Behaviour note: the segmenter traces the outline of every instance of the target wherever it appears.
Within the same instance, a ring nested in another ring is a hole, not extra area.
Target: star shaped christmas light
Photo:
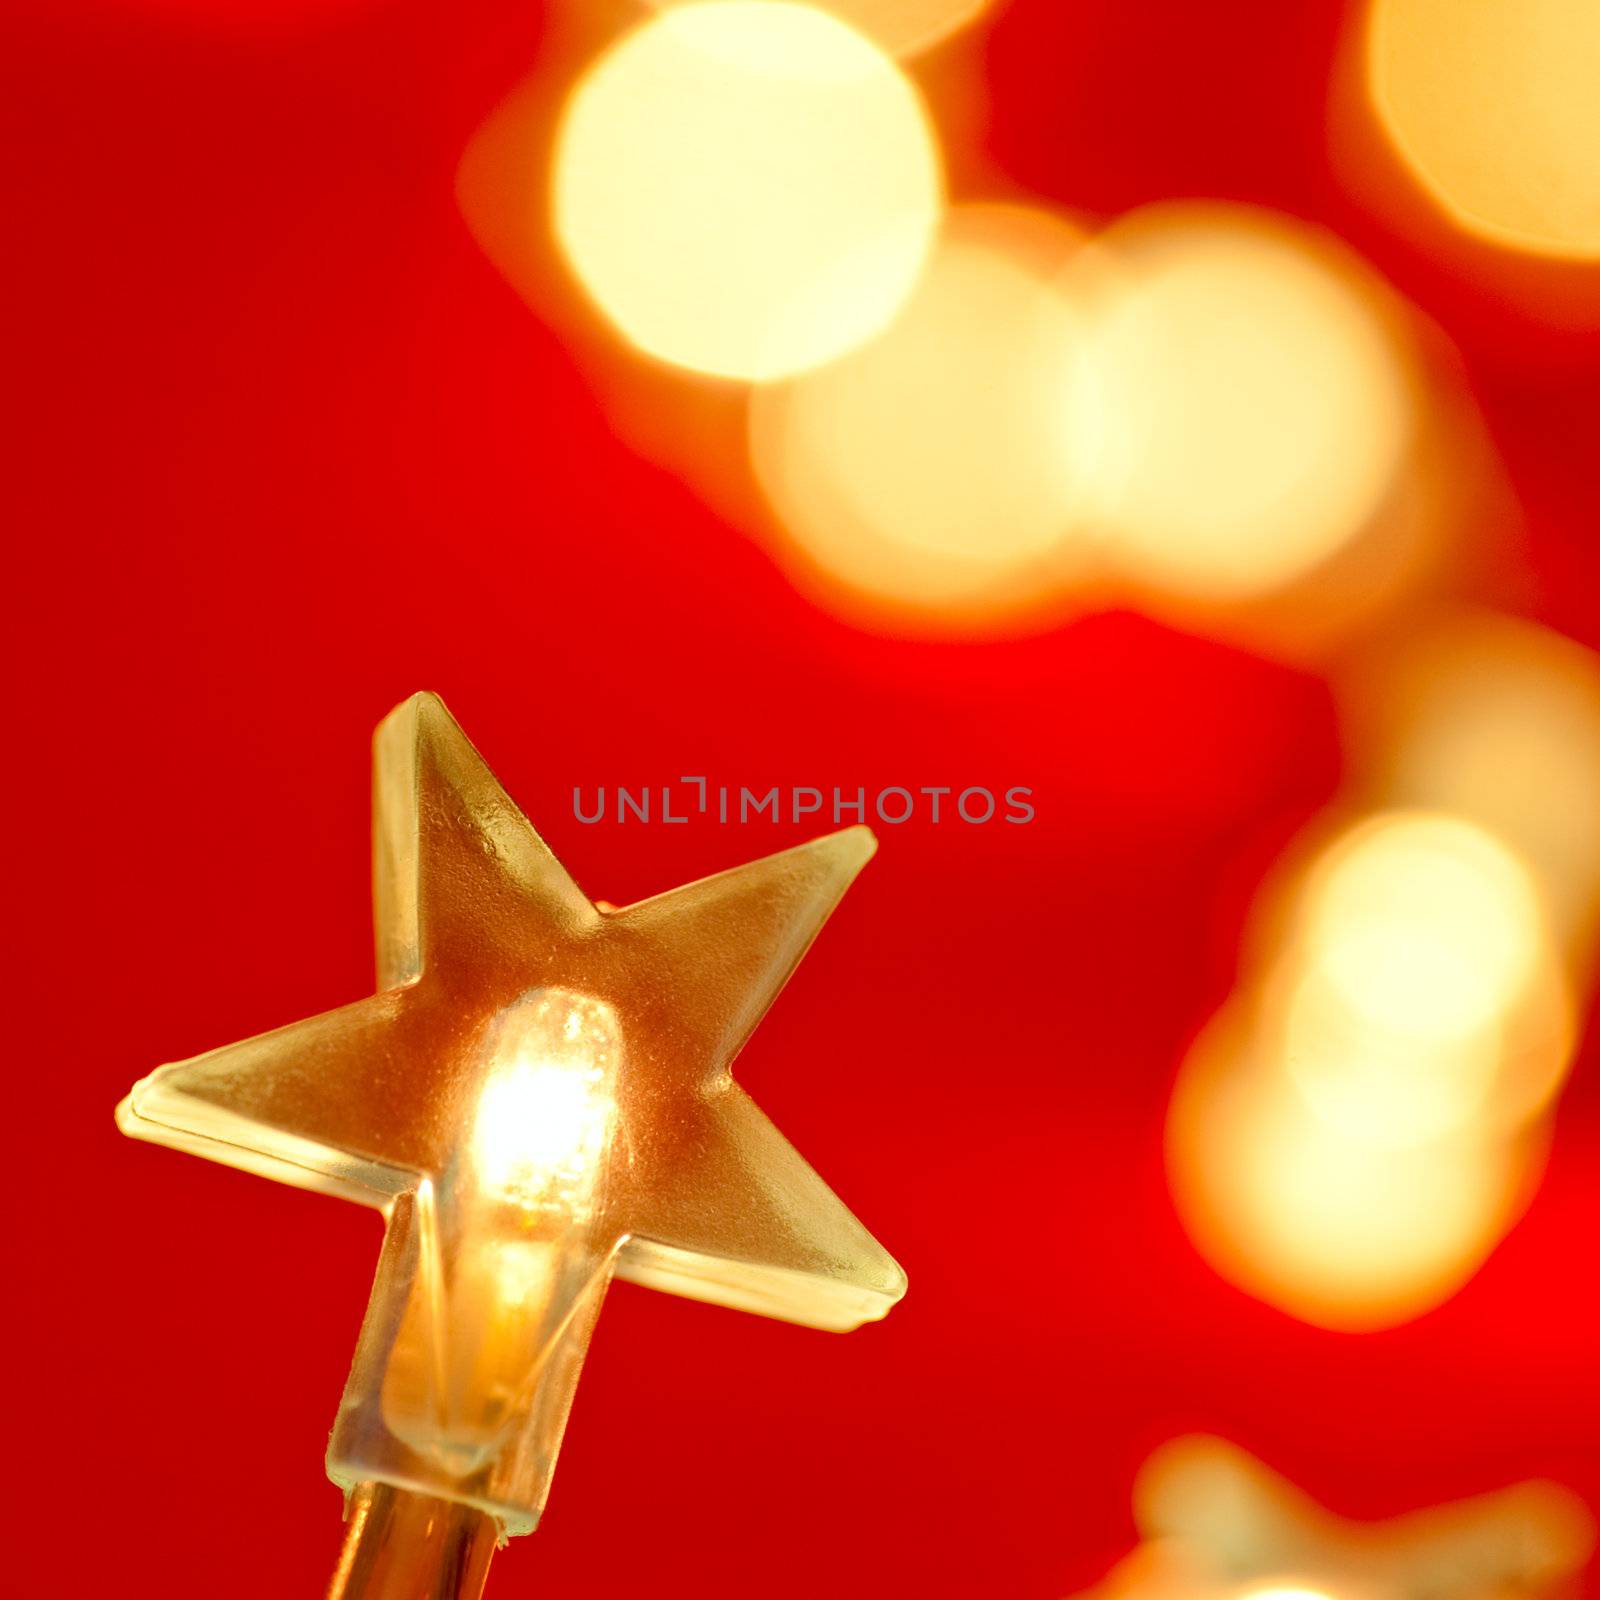
[[[389,715],[375,735],[374,876],[378,992],[374,997],[153,1072],[117,1109],[123,1132],[384,1210],[388,1222],[376,1282],[328,1453],[328,1471],[355,1508],[335,1594],[472,1594],[496,1537],[532,1530],[539,1516],[590,1332],[611,1278],[841,1332],[884,1315],[905,1290],[900,1269],[733,1081],[730,1064],[875,845],[866,828],[851,828],[616,911],[583,895],[503,790],[436,696],[418,694]],[[424,1587],[423,1568],[449,1574]]]
[[[1244,1451],[1222,1439],[1193,1436],[1170,1441],[1141,1468],[1134,1490],[1134,1517],[1144,1542],[1094,1594],[1097,1600],[1505,1600],[1553,1595],[1586,1563],[1594,1544],[1593,1521],[1577,1496],[1553,1483],[1531,1482],[1382,1521],[1359,1523],[1333,1515]]]

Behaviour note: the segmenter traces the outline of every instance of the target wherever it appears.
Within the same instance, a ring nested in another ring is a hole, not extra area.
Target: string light
[[[421,694],[395,710],[376,735],[374,833],[380,993],[340,1009],[154,1072],[117,1109],[125,1133],[383,1209],[387,1224],[378,1273],[328,1450],[328,1469],[355,1509],[334,1596],[376,1596],[373,1573],[403,1576],[407,1595],[438,1592],[470,1567],[477,1592],[495,1539],[532,1530],[540,1515],[593,1325],[612,1278],[841,1332],[884,1315],[904,1291],[904,1274],[732,1081],[731,1062],[873,846],[865,828],[852,828],[630,907],[603,909],[583,895],[507,797],[437,698]]]

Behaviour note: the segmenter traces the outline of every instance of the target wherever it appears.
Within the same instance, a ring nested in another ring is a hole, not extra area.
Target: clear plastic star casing
[[[874,846],[866,829],[853,828],[617,911],[601,911],[575,887],[434,696],[418,695],[385,719],[375,739],[375,885],[379,994],[336,1011],[158,1070],[135,1087],[117,1114],[124,1132],[382,1209],[388,1222],[375,1285],[328,1452],[329,1475],[347,1490],[376,1482],[481,1508],[508,1534],[531,1530],[539,1515],[592,1327],[611,1277],[827,1329],[844,1330],[885,1314],[905,1290],[900,1269],[733,1081],[729,1064]]]

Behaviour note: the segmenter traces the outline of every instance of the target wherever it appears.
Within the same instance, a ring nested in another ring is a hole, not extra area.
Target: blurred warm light
[[[1414,430],[1413,376],[1408,352],[1378,283],[1326,234],[1265,212],[1202,202],[1149,207],[1110,229],[1103,244],[1120,269],[1105,280],[1092,348],[1110,447],[1102,493],[1120,565],[1155,589],[1222,601],[1250,597],[1284,586],[1317,567],[1364,531],[1396,490]]]
[[[1327,1591],[1300,1585],[1270,1584],[1242,1590],[1238,1600],[1334,1600]]]
[[[894,56],[905,57],[926,49],[965,26],[987,7],[991,0],[811,0],[817,6],[871,38],[881,48]],[[657,7],[695,2],[695,0],[650,0]]]
[[[1178,1540],[1145,1540],[1124,1557],[1096,1586],[1080,1594],[1076,1600],[1234,1600],[1233,1586],[1219,1580],[1216,1574],[1194,1559],[1192,1553]]]
[[[613,1111],[596,1071],[575,1070],[565,1062],[517,1061],[493,1076],[484,1088],[475,1124],[474,1143],[479,1178],[493,1190],[515,1197],[530,1208],[551,1189],[578,1187],[604,1153]]]
[[[1439,1036],[1374,1027],[1351,1012],[1323,973],[1315,970],[1298,977],[1285,1004],[1282,1022],[1284,1065],[1313,1112],[1339,1131],[1381,1145],[1405,1146],[1457,1132],[1484,1110],[1499,1071],[1501,1048],[1500,1031],[1492,1026]]]
[[[1362,1330],[1404,1322],[1446,1299],[1475,1271],[1531,1196],[1548,1132],[1544,1113],[1571,1066],[1577,1014],[1569,974],[1536,874],[1510,845],[1474,821],[1437,811],[1393,810],[1367,815],[1330,835],[1282,879],[1242,991],[1205,1031],[1179,1073],[1167,1124],[1169,1178],[1185,1227],[1219,1273],[1259,1297],[1319,1326]]]
[[[759,0],[723,0],[665,11],[625,37],[594,63],[572,93],[559,127],[554,162],[554,222],[562,246],[584,286],[623,333],[643,350],[683,366],[736,378],[773,379],[825,362],[869,337],[892,317],[912,288],[934,236],[943,200],[938,155],[924,107],[903,72],[858,33],[814,8]]]
[[[497,1017],[485,1046],[490,1068],[481,1089],[473,1123],[472,1150],[476,1178],[493,1196],[516,1203],[530,1217],[553,1210],[564,1227],[590,1205],[613,1128],[615,1106],[612,1091],[620,1051],[619,1028],[613,1009],[603,1001],[557,989],[535,989]]]
[[[760,483],[805,561],[850,590],[907,607],[972,614],[1025,602],[1060,586],[1071,561],[1063,548],[1081,507],[1098,445],[1097,412],[1083,401],[1082,330],[1057,282],[1061,266],[1083,243],[1077,229],[1044,213],[1008,206],[975,205],[953,209],[914,296],[884,334],[833,364],[751,396],[751,457]]]
[[[1431,1031],[1397,1030],[1376,1024],[1351,1009],[1322,970],[1292,970],[1262,1001],[1262,1025],[1276,1043],[1277,1057],[1313,1112],[1341,1132],[1379,1146],[1406,1146],[1475,1129],[1483,1133],[1512,1133],[1545,1108],[1563,1082],[1572,1061],[1575,1016],[1570,985],[1553,948],[1546,943],[1536,981],[1518,1006],[1469,1030],[1442,1003],[1428,1020],[1436,1025]]]
[[[1467,229],[1513,247],[1551,256],[1600,258],[1600,95],[1600,9],[1588,0],[1375,0],[1368,25],[1367,60],[1370,93],[1382,123],[1402,157],[1438,203]]]
[[[1526,1203],[1539,1162],[1526,1141],[1508,1141],[1475,1132],[1398,1147],[1351,1134],[1317,1114],[1254,1032],[1242,1007],[1214,1021],[1181,1069],[1167,1124],[1168,1178],[1186,1230],[1217,1271],[1244,1290],[1319,1326],[1357,1331],[1392,1326],[1421,1314],[1454,1293],[1476,1270]]]
[[[1523,998],[1550,946],[1539,888],[1519,858],[1485,830],[1466,820],[1432,812],[1394,812],[1363,820],[1330,847],[1308,882],[1299,923],[1305,964],[1319,971],[1353,1015],[1403,1041],[1459,1040],[1493,1023]]]
[[[1406,630],[1404,637],[1346,680],[1342,689],[1347,738],[1371,773],[1368,786],[1389,803],[1439,808],[1473,820],[1515,846],[1535,871],[1563,932],[1579,931],[1593,918],[1600,891],[1600,659],[1577,644],[1537,625],[1489,613],[1461,611]]]
[[[1395,1600],[1404,1596],[1481,1600],[1563,1595],[1594,1549],[1595,1521],[1578,1495],[1552,1482],[1525,1481],[1488,1493],[1408,1512],[1385,1521],[1356,1521],[1337,1516],[1236,1444],[1214,1436],[1186,1435],[1159,1445],[1139,1470],[1133,1488],[1133,1514],[1142,1542],[1122,1567],[1131,1577],[1157,1580],[1118,1586],[1132,1600]]]

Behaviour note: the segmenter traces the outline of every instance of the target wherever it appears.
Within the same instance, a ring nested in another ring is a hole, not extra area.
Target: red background
[[[9,1321],[7,1504],[27,1507],[5,1557],[10,1593],[276,1596],[320,1593],[341,1535],[321,1458],[379,1245],[373,1215],[117,1137],[111,1107],[149,1067],[351,999],[368,990],[367,740],[378,717],[414,688],[437,688],[590,894],[625,902],[799,839],[803,828],[578,826],[573,783],[1032,784],[1039,814],[1030,826],[880,828],[882,847],[746,1054],[742,1079],[910,1271],[911,1296],[885,1324],[839,1339],[618,1286],[603,1317],[544,1528],[501,1558],[490,1593],[1061,1596],[1095,1579],[1131,1542],[1127,1484],[1148,1448],[1184,1428],[1227,1433],[1348,1514],[1383,1515],[1540,1473],[1600,1503],[1600,1303],[1592,1255],[1600,1208],[1600,1073],[1586,1043],[1560,1116],[1551,1173],[1527,1217],[1462,1294],[1408,1328],[1366,1337],[1314,1332],[1221,1283],[1186,1243],[1163,1186],[1159,1134],[1181,1047],[1227,988],[1242,910],[1279,843],[1334,790],[1340,769],[1328,692],[1318,678],[1124,614],[1091,616],[1021,640],[910,644],[842,625],[798,597],[753,539],[609,433],[601,396],[633,369],[551,278],[551,331],[488,266],[454,209],[452,172],[471,131],[528,70],[548,71],[552,97],[590,40],[559,37],[535,0],[11,0],[0,57],[6,208],[10,685],[10,1237],[22,1270]],[[1596,339],[1541,330],[1472,267],[1362,210],[1330,173],[1326,89],[1342,8],[1319,0],[1014,0],[990,29],[923,67],[963,194],[1028,192],[1102,213],[1188,193],[1247,199],[1328,223],[1361,248],[1456,339],[1527,520],[1491,581],[1545,621],[1600,644],[1591,441],[1600,416]]]

